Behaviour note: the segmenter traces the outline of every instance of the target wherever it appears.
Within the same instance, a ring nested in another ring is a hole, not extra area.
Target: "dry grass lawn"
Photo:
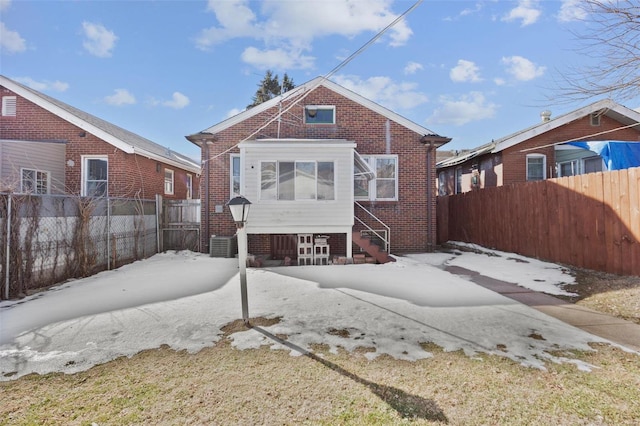
[[[193,355],[164,348],[143,352],[131,358],[121,358],[78,374],[30,375],[10,382],[0,382],[0,425],[184,425],[264,424],[269,425],[401,425],[405,424],[508,425],[636,425],[640,423],[640,356],[607,346],[594,346],[594,351],[569,354],[597,367],[590,372],[580,371],[572,364],[547,364],[547,371],[528,368],[501,357],[484,355],[471,358],[459,352],[444,352],[426,341],[424,345],[435,357],[415,362],[407,362],[384,357],[369,362],[361,353],[329,354],[325,347],[315,347],[313,355],[293,357],[287,352],[266,349],[240,351],[231,347],[227,338]],[[574,289],[580,293],[577,303],[640,323],[640,278],[620,277],[576,271],[580,283]],[[227,335],[244,328],[243,324],[233,323],[224,330]],[[254,320],[256,327],[269,325],[266,321]]]

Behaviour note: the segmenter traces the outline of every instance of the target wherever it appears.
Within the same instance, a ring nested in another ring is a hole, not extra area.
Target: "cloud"
[[[582,20],[586,18],[588,14],[584,8],[583,0],[563,0],[560,10],[557,17],[560,22],[568,22],[573,21]]]
[[[479,72],[479,68],[474,62],[460,59],[455,67],[451,69],[450,73],[450,77],[452,81],[457,82],[478,82],[482,81],[478,73]]]
[[[518,2],[518,6],[511,10],[507,15],[502,18],[502,20],[508,22],[512,22],[517,20],[521,20],[521,25],[522,27],[530,25],[536,22],[541,15],[541,11],[537,8],[538,2],[534,0],[521,0]]]
[[[241,58],[244,62],[260,69],[309,69],[313,67],[314,57],[305,55],[300,50],[289,50],[281,48],[268,50],[261,50],[255,47],[248,47],[242,53]]]
[[[393,82],[391,78],[381,76],[373,77],[363,80],[356,76],[334,76],[333,80],[338,84],[368,99],[378,103],[392,110],[397,109],[410,109],[427,102],[429,97],[417,90],[417,84],[404,82],[399,83]]]
[[[247,109],[232,108],[234,109],[229,110],[226,116],[226,118],[229,118],[234,116],[246,110]]]
[[[14,80],[27,86],[35,90],[40,91],[47,91],[64,92],[69,88],[69,84],[59,81],[46,81],[48,80],[38,82],[29,77],[15,77]]]
[[[430,125],[435,124],[451,124],[459,126],[475,121],[478,121],[494,117],[497,109],[497,105],[493,103],[487,102],[483,94],[479,92],[471,92],[456,99],[448,96],[444,96],[439,99],[439,106],[427,120]]]
[[[174,92],[171,100],[162,102],[161,105],[175,109],[182,109],[189,105],[190,101],[188,97],[183,94],[179,92]]]
[[[104,99],[107,104],[115,106],[128,105],[135,104],[136,100],[134,96],[126,89],[115,89],[115,93],[113,95],[107,96]]]
[[[11,4],[11,0],[0,0],[0,11],[2,11],[8,9]]]
[[[112,51],[118,38],[112,31],[106,29],[103,25],[87,22],[82,23],[84,34],[86,38],[83,42],[83,47],[94,56],[101,57],[112,57]]]
[[[22,38],[18,32],[8,29],[3,22],[0,22],[0,48],[10,53],[17,53],[22,52],[26,50],[26,41]]]
[[[537,66],[529,60],[520,56],[502,57],[502,63],[507,66],[506,72],[513,76],[517,81],[528,81],[543,75],[547,68],[543,66]]]
[[[297,67],[309,67],[308,60],[316,59],[305,55],[300,52],[311,50],[313,40],[320,37],[337,36],[351,38],[364,33],[378,33],[399,16],[390,10],[391,1],[387,0],[351,1],[345,0],[317,3],[298,1],[265,0],[261,2],[251,2],[247,0],[233,0],[225,1],[209,0],[207,9],[215,14],[218,25],[202,30],[195,40],[196,48],[207,50],[216,45],[238,38],[249,38],[262,42],[264,46],[244,53],[243,57],[251,59],[256,52],[288,52],[291,57],[305,59],[291,61]],[[388,44],[392,46],[404,45],[411,36],[412,32],[405,20],[401,20],[385,34]],[[249,5],[255,5],[254,10]]]
[[[418,70],[423,70],[424,68],[422,64],[415,62],[411,61],[406,64],[406,65],[403,71],[405,75],[415,74]]]

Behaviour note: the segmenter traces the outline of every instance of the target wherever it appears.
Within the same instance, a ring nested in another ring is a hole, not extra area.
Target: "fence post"
[[[10,253],[11,245],[10,247],[11,235],[11,230],[12,198],[12,194],[7,194],[7,219],[6,217],[7,224],[7,228],[6,256],[5,273],[5,297],[8,301],[9,298],[10,270]]]
[[[111,234],[110,230],[111,212],[110,205],[111,205],[109,196],[106,198],[107,204],[107,214],[106,237],[105,239],[107,247],[107,270],[111,270],[111,255],[112,257],[111,249],[110,234]]]
[[[162,252],[162,232],[160,220],[162,215],[162,197],[160,194],[156,194],[155,199],[156,197],[156,224],[157,246],[157,253]]]

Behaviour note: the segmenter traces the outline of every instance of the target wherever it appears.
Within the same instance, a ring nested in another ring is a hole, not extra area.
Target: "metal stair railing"
[[[384,227],[386,231],[386,238],[384,237],[358,217],[357,215],[354,215],[355,219],[366,228],[384,242],[384,250],[390,255],[390,242],[391,236],[390,231],[390,227],[383,222],[371,212],[359,203],[356,201],[353,202],[372,218]]]

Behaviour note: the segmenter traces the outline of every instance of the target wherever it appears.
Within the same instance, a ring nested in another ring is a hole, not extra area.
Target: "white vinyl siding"
[[[49,194],[63,194],[65,190],[65,167],[71,167],[65,165],[66,144],[58,142],[41,142],[14,140],[0,140],[0,181],[3,187],[17,192],[21,191],[21,169],[45,171],[49,173]]]
[[[354,143],[342,140],[316,141],[281,141],[269,140],[269,142],[257,141],[244,142],[240,144],[242,159],[243,195],[253,203],[247,227],[250,233],[317,233],[350,232],[354,221],[353,186]]]

